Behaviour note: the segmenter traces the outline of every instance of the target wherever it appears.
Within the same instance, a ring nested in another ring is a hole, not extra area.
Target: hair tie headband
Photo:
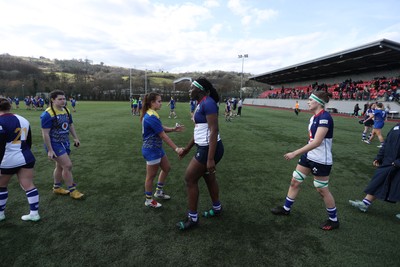
[[[192,84],[193,85],[198,88],[204,91],[205,91],[204,87],[199,83],[197,81],[193,81]]]
[[[317,102],[323,106],[326,104],[325,102],[314,94],[311,94],[310,97],[310,99],[312,99]]]

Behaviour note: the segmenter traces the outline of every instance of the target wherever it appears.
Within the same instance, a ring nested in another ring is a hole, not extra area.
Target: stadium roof
[[[384,70],[400,69],[400,43],[384,39],[380,40],[357,47],[332,54],[319,58],[291,66],[257,75],[251,77],[248,79],[272,85],[280,84],[284,84],[303,81],[316,80],[333,77],[342,76],[350,74],[358,74],[368,72],[374,72]]]

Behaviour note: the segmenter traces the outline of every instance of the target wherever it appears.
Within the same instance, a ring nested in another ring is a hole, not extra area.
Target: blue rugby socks
[[[291,210],[291,206],[293,205],[295,200],[290,198],[290,197],[287,196],[285,200],[285,203],[283,207],[286,211],[290,211]]]

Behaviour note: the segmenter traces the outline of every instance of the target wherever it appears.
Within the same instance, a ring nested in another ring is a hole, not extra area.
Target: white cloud
[[[213,8],[218,7],[220,6],[219,1],[215,0],[207,0],[205,1],[204,2],[204,6],[208,8]]]
[[[257,7],[252,7],[243,3],[246,1],[236,0],[229,0],[227,5],[228,7],[232,12],[234,14],[240,17],[241,17],[241,21],[244,26],[250,26],[254,21],[257,25],[264,21],[270,20],[278,15],[278,11],[271,9],[261,9]]]
[[[400,23],[396,23],[398,24],[391,25],[376,34],[376,39],[383,39],[396,40],[400,40]]]
[[[342,26],[340,16],[335,20],[324,20],[317,14],[323,14],[329,10],[336,14],[340,10],[332,10],[333,6],[327,7],[321,2],[311,11],[306,4],[294,2],[289,6],[286,1],[231,0],[227,1],[209,0],[200,1],[156,0],[105,0],[101,1],[83,0],[56,1],[52,0],[12,0],[0,2],[0,22],[2,26],[0,33],[0,54],[7,53],[14,55],[67,59],[87,58],[96,63],[103,62],[108,65],[154,69],[163,69],[171,72],[204,71],[212,70],[241,71],[241,61],[237,58],[238,54],[249,53],[249,58],[245,60],[244,71],[255,74],[268,71],[320,57],[338,50],[343,50],[383,38],[400,41],[400,21],[394,16],[374,16],[368,5],[359,6],[354,16],[345,16],[346,24]],[[386,4],[400,8],[400,4],[392,0],[383,0]],[[334,7],[344,5],[345,0],[338,0]],[[355,16],[363,13],[363,18]]]

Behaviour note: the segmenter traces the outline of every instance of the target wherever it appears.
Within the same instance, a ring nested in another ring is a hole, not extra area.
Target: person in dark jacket
[[[349,203],[353,206],[364,212],[366,212],[372,203],[377,199],[393,203],[400,201],[400,123],[391,129],[382,147],[379,151],[373,162],[374,166],[378,167],[375,172],[371,180],[365,190],[366,195],[362,201],[358,200],[349,200]],[[400,213],[396,216],[400,219]]]
[[[354,108],[353,115],[353,116],[358,117],[359,114],[358,114],[361,109],[359,106],[359,104],[357,103]]]

